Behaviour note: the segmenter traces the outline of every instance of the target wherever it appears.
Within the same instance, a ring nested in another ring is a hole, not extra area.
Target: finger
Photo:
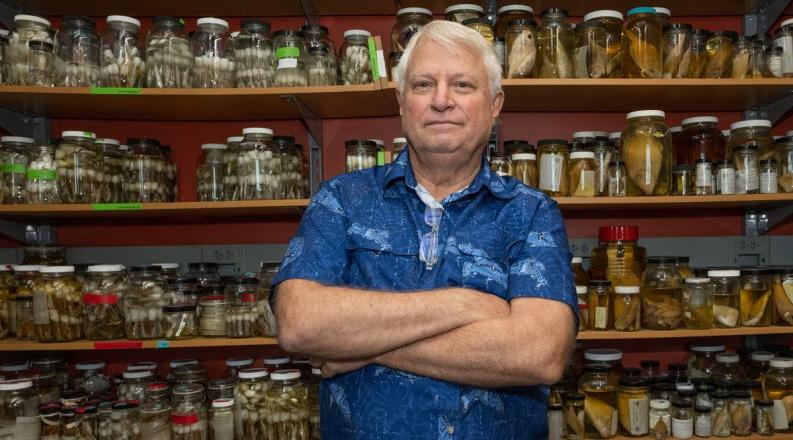
[[[327,379],[335,377],[337,373],[335,369],[334,367],[333,369],[332,363],[329,363],[329,362],[322,365],[321,370],[323,378]]]
[[[315,368],[320,368],[325,364],[325,360],[320,358],[311,358],[310,360],[310,364]]]

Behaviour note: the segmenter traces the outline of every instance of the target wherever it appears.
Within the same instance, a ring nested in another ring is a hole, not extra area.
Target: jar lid
[[[87,267],[86,271],[90,273],[99,273],[116,272],[120,272],[124,270],[124,266],[119,264],[104,264],[102,265],[92,265]]]
[[[133,266],[129,269],[131,273],[132,272],[154,272],[158,273],[162,271],[162,268],[159,266],[155,266],[151,265],[149,266]]]
[[[609,140],[621,139],[622,135],[622,132],[610,132],[608,136]]]
[[[197,413],[186,413],[182,414],[171,414],[171,423],[178,425],[188,425],[195,424],[199,422],[199,417]]]
[[[647,378],[640,376],[622,376],[619,380],[619,385],[633,387],[644,387],[648,386],[649,382]]]
[[[236,286],[239,285],[243,285],[258,284],[259,280],[258,278],[241,275],[231,275],[229,276],[225,276],[221,278],[225,286],[232,285]]]
[[[407,143],[407,139],[404,137],[397,137],[393,139],[392,143],[396,144],[399,143]]]
[[[157,363],[152,361],[143,361],[139,362],[132,363],[127,365],[126,371],[139,371],[143,370],[150,371],[157,369]]]
[[[176,284],[197,284],[198,280],[194,277],[179,277],[173,282]]]
[[[276,371],[271,374],[270,378],[275,381],[282,380],[292,380],[301,378],[301,373],[299,370],[289,369],[284,370],[280,370]]]
[[[576,294],[579,295],[586,294],[587,292],[587,286],[579,285],[577,285],[576,288]]]
[[[96,138],[96,134],[92,132],[88,131],[68,130],[70,131],[64,131],[60,134],[62,134],[62,138],[71,137],[82,137],[95,139]]]
[[[449,6],[445,9],[445,14],[458,11],[467,10],[474,10],[480,13],[484,13],[484,8],[478,5],[472,4],[457,4]]]
[[[637,241],[639,237],[639,231],[637,226],[601,226],[599,229],[599,241]]]
[[[35,22],[46,25],[47,27],[51,27],[51,22],[44,18],[32,15],[26,14],[18,14],[14,16],[14,22],[23,21],[30,21]]]
[[[670,9],[663,7],[652,7],[654,10],[656,14],[671,16],[671,12]]]
[[[108,144],[118,146],[120,145],[120,141],[116,139],[108,138],[99,138],[94,141],[98,144]]]
[[[179,263],[152,263],[151,266],[157,266],[161,268],[162,269],[179,269],[180,265]]]
[[[771,269],[764,268],[760,268],[754,267],[756,268],[741,268],[740,270],[741,276],[754,276],[765,275],[769,274],[770,270]]]
[[[227,29],[230,27],[227,21],[219,18],[211,17],[202,17],[197,20],[197,25],[200,26],[204,24],[218,25]]]
[[[641,360],[639,365],[643,368],[656,368],[660,367],[660,362],[657,360]]]
[[[5,381],[0,381],[0,391],[8,391],[19,390],[27,388],[31,388],[33,385],[32,381],[28,380],[9,380]]]
[[[503,143],[504,150],[507,151],[513,149],[532,149],[533,147],[528,141],[524,140],[519,140],[513,139],[511,140],[505,140]]]
[[[651,400],[650,401],[650,408],[654,409],[661,410],[669,409],[670,405],[669,401],[664,399],[653,399]]]
[[[229,408],[233,406],[234,404],[234,400],[229,398],[223,398],[219,399],[214,399],[212,402],[212,407],[215,408]]]
[[[618,349],[590,349],[585,351],[584,356],[586,360],[601,361],[620,361],[623,357],[623,352]]]
[[[255,361],[251,358],[232,358],[226,360],[225,364],[230,367],[238,367],[252,365]]]
[[[574,160],[581,159],[594,159],[595,155],[594,152],[588,151],[575,151],[570,154],[570,159]]]
[[[650,264],[664,264],[669,263],[673,264],[676,263],[676,257],[670,256],[653,256],[647,258],[647,263]]]
[[[542,139],[537,142],[538,147],[546,145],[553,145],[558,144],[566,146],[568,146],[568,142],[566,140],[562,139]]]
[[[758,119],[751,120],[745,120],[733,123],[730,127],[732,132],[734,130],[752,127],[760,127],[771,128],[773,124],[770,120]]]
[[[612,285],[611,281],[605,280],[589,280],[588,282],[588,286],[595,287],[609,287]]]
[[[759,399],[754,401],[754,402],[756,406],[769,407],[773,407],[775,403],[771,400],[761,399]]]
[[[709,270],[706,275],[711,278],[715,278],[719,277],[722,278],[739,277],[741,273],[740,270]]]
[[[40,273],[71,273],[75,270],[74,266],[45,266],[40,269]]]
[[[225,303],[229,303],[224,295],[204,295],[206,296],[201,296],[199,299],[199,303],[203,304],[212,302]]]
[[[378,146],[377,145],[374,141],[362,139],[360,140],[346,140],[345,142],[345,146],[366,146],[375,148]]]
[[[660,383],[655,383],[651,386],[651,390],[657,391],[670,392],[674,392],[676,388],[675,389],[675,385],[667,382],[658,382]]]
[[[223,144],[213,143],[209,143],[207,144],[201,144],[201,149],[204,150],[223,150],[227,149],[227,145]]]
[[[582,264],[583,262],[583,258],[581,257],[572,257],[571,262],[571,264]]]
[[[67,360],[63,357],[52,357],[48,358],[43,358],[35,360],[31,362],[32,365],[37,366],[48,368],[56,368],[58,364],[65,364]]]
[[[111,407],[113,411],[133,409],[138,407],[139,403],[136,401],[120,401],[112,403]]]
[[[233,143],[238,143],[243,141],[243,137],[241,136],[231,136],[226,138],[226,140],[228,144]]]
[[[719,118],[715,116],[699,116],[697,117],[693,117],[685,119],[680,123],[684,126],[690,124],[705,123],[714,123],[719,124]]]
[[[681,126],[670,127],[670,132],[673,134],[682,132],[682,130],[683,130]]]
[[[242,129],[243,136],[249,134],[262,134],[273,135],[273,130],[269,128],[254,127],[251,127]]]
[[[691,401],[686,400],[673,400],[673,405],[678,408],[690,408],[693,406]]]
[[[642,110],[640,111],[634,111],[627,114],[626,118],[629,119],[639,118],[646,117],[658,117],[665,118],[665,112],[658,110]],[[637,9],[639,8],[634,8]]]
[[[321,376],[322,375],[321,370],[320,368],[316,368],[312,367],[311,371],[312,375],[319,376]]]
[[[139,20],[132,17],[120,15],[111,15],[107,17],[107,23],[117,22],[122,23],[131,24],[135,26],[140,27],[141,24]]]
[[[254,368],[250,369],[245,369],[239,372],[238,377],[241,379],[253,379],[266,377],[269,374],[267,370],[263,368]]]
[[[169,384],[166,382],[153,382],[147,385],[146,390],[151,392],[167,390],[169,388]]]
[[[408,8],[403,8],[398,10],[397,12],[397,16],[405,14],[417,14],[415,13],[422,14],[432,16],[432,11],[429,9],[418,7],[406,7]]]
[[[170,369],[171,368],[176,368],[184,366],[193,365],[198,365],[198,360],[196,359],[177,359],[169,362]]]
[[[151,138],[128,138],[126,142],[129,145],[145,144],[160,145],[160,144],[159,140]]]
[[[586,14],[584,17],[584,21],[587,21],[599,18],[615,18],[621,20],[625,19],[621,12],[613,10],[598,10]]]
[[[553,7],[554,8],[548,8],[542,11],[541,15],[555,14],[559,14],[567,16],[569,15],[569,12],[565,9]]]
[[[770,352],[764,351],[756,351],[751,353],[751,360],[756,361],[764,362],[765,361],[769,361],[775,358],[775,354]]]
[[[10,363],[0,364],[0,372],[17,372],[22,371],[28,368],[29,364],[26,362],[14,362]]]
[[[722,363],[727,363],[731,364],[740,362],[740,358],[737,354],[733,353],[720,353],[716,355],[716,361]]]
[[[725,349],[725,345],[709,345],[697,344],[693,344],[689,346],[689,350],[693,352],[716,353],[723,352]]]
[[[498,9],[497,14],[500,15],[503,13],[513,11],[520,11],[527,12],[533,15],[534,10],[531,6],[519,4],[511,4],[502,6]]]
[[[281,356],[272,356],[274,357],[269,357],[263,358],[263,363],[266,365],[279,365],[287,363],[289,363],[291,359],[289,357]]]
[[[138,371],[131,371],[127,370],[129,371],[124,371],[122,375],[124,379],[138,379],[143,378],[150,377],[154,376],[152,372],[148,370]]]
[[[616,286],[615,289],[615,293],[618,294],[638,294],[640,291],[640,286]]]
[[[710,283],[711,280],[708,278],[689,278],[685,279],[685,284],[705,284]]]
[[[174,386],[172,392],[173,395],[184,395],[203,394],[204,388],[202,384],[198,383],[181,383]]]
[[[789,358],[779,357],[781,358],[776,358],[769,361],[770,367],[775,368],[793,368],[793,358]]]
[[[764,160],[760,160],[759,164],[762,166],[763,165],[774,165],[777,163],[776,159],[766,159]]]
[[[350,36],[360,36],[371,37],[371,32],[366,30],[358,29],[350,29],[352,30],[347,30],[343,32],[343,37],[346,38]]]
[[[32,144],[35,142],[34,139],[26,137],[18,136],[3,136],[1,137],[0,138],[0,142],[14,142]]]
[[[681,382],[675,384],[675,387],[678,392],[694,392],[695,387],[693,383]]]
[[[577,131],[579,132],[574,132],[572,136],[574,138],[572,139],[585,138],[595,138],[596,136],[594,131]]]
[[[751,398],[751,393],[749,390],[743,389],[736,389],[731,392],[731,397],[734,398]]]
[[[12,267],[15,272],[39,272],[42,267],[45,267],[41,265],[15,265]]]

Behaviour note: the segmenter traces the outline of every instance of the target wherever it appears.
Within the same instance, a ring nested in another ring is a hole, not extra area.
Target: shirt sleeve
[[[346,248],[346,215],[342,206],[335,180],[323,184],[311,200],[302,218],[297,232],[290,242],[278,272],[272,283],[274,285],[289,279],[304,279],[330,285],[340,285],[349,263]]]
[[[508,282],[507,300],[522,297],[534,297],[555,300],[568,304],[577,316],[578,307],[567,237],[563,219],[555,201],[549,198],[542,199],[529,226],[524,232],[524,240],[514,246],[515,251],[511,254]]]

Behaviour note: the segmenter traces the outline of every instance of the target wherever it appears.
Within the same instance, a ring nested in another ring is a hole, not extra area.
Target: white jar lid
[[[650,407],[654,409],[657,409],[662,410],[667,409],[670,407],[670,403],[668,400],[664,399],[652,399],[650,402]]]
[[[716,360],[717,362],[726,363],[737,363],[741,360],[740,359],[738,355],[734,353],[721,353],[716,355]]]
[[[290,362],[290,358],[281,356],[282,357],[272,357],[264,358],[263,361],[265,365],[278,365],[288,363]]]
[[[219,18],[211,17],[202,17],[197,20],[197,25],[207,24],[218,25],[228,29],[229,25],[227,21]]]
[[[230,367],[238,367],[243,366],[252,365],[254,362],[252,358],[232,358],[226,360],[226,365]]]
[[[312,368],[311,371],[312,375],[321,375],[321,369],[319,368]]]
[[[671,16],[671,12],[670,9],[663,7],[653,7],[653,8],[656,12],[656,14]]]
[[[242,136],[229,136],[231,137],[227,137],[227,143],[240,142],[244,141]]]
[[[623,351],[616,349],[591,349],[585,351],[584,356],[586,360],[601,361],[620,361],[623,357]]]
[[[14,271],[35,272],[40,271],[40,269],[45,266],[39,265],[17,265],[13,266]]]
[[[407,139],[404,137],[395,137],[392,142],[395,144],[398,143],[407,143]]]
[[[609,134],[607,131],[593,131],[595,137],[598,138],[598,137],[603,138],[607,138]]]
[[[789,131],[787,131],[785,135],[785,137],[792,137],[793,135],[793,130]]]
[[[372,138],[374,139],[367,139],[368,141],[375,142],[376,145],[382,147],[385,145],[383,140],[381,139],[376,139]]]
[[[584,17],[584,21],[588,21],[594,19],[606,17],[616,18],[623,21],[624,17],[622,13],[618,11],[612,10],[598,10],[586,14]]]
[[[115,139],[109,138],[100,138],[95,140],[96,143],[106,144],[110,144],[118,146],[120,145],[120,141]]]
[[[124,371],[123,374],[123,378],[126,379],[137,379],[149,377],[153,376],[152,372],[147,370],[143,370],[145,371]]]
[[[107,23],[115,22],[119,22],[124,23],[131,24],[135,26],[140,27],[141,24],[139,20],[128,16],[118,15],[112,15],[107,17]]]
[[[769,361],[770,365],[770,367],[777,368],[793,368],[793,359],[789,358],[775,358]]]
[[[643,110],[631,112],[627,114],[626,118],[629,119],[644,117],[660,117],[665,118],[665,112],[658,110]]]
[[[123,144],[119,146],[119,149],[122,151],[126,151],[128,150],[128,146]]]
[[[268,370],[261,368],[254,368],[250,369],[246,369],[239,372],[238,377],[241,379],[253,379],[266,377],[268,374]]]
[[[270,375],[271,380],[290,380],[299,379],[301,376],[301,372],[298,370],[289,369],[287,370],[279,370],[274,372]]]
[[[711,280],[708,278],[689,278],[685,279],[685,284],[703,284],[710,283]]]
[[[236,32],[231,32],[230,34],[231,38],[237,38],[238,34],[239,36],[240,31],[234,31]]]
[[[349,36],[355,35],[359,35],[369,37],[371,37],[371,32],[367,31],[368,30],[354,29],[350,29],[352,30],[347,30],[343,32],[343,37],[346,38]]]
[[[514,160],[536,160],[536,154],[532,153],[516,153],[511,155],[511,159]]]
[[[34,143],[34,139],[26,137],[16,136],[4,136],[0,137],[0,142],[12,142],[27,143],[32,144]]]
[[[781,23],[780,27],[784,27],[788,25],[793,24],[793,18],[785,20]]]
[[[505,12],[514,11],[522,11],[527,12],[533,14],[534,10],[531,6],[519,4],[511,4],[509,5],[505,5],[498,9],[497,14],[499,15]]]
[[[478,5],[472,4],[457,4],[449,6],[444,10],[446,14],[457,11],[462,10],[474,10],[484,14],[484,8]]]
[[[10,391],[19,390],[27,388],[32,388],[33,384],[31,380],[9,380],[7,381],[0,381],[0,391]]]
[[[594,152],[588,151],[578,151],[570,154],[570,159],[594,159],[595,155],[594,156]]]
[[[212,407],[215,408],[226,408],[230,407],[234,405],[234,400],[229,398],[223,398],[219,399],[216,399],[212,401]]]
[[[752,120],[747,120],[739,121],[734,123],[730,125],[731,130],[735,130],[740,129],[751,127],[762,127],[771,128],[773,123],[769,120],[759,119],[754,119]]]
[[[157,366],[156,362],[148,361],[141,361],[143,362],[138,362],[126,365],[126,371],[139,371],[143,370],[148,371],[156,370]]]
[[[775,357],[774,353],[763,351],[756,351],[751,354],[751,359],[754,361],[770,361],[775,358]]]
[[[784,136],[779,136],[775,135],[771,137],[773,138],[775,142],[780,139],[784,138]]]
[[[715,116],[700,116],[696,117],[693,117],[685,119],[681,122],[681,125],[685,125],[699,123],[719,123],[719,118]]]
[[[699,344],[690,346],[690,351],[697,352],[716,353],[725,351],[725,345],[706,345]]]
[[[124,266],[119,264],[105,264],[103,265],[92,265],[87,268],[87,272],[92,273],[102,272],[100,273],[108,272],[120,272],[124,270]]]
[[[75,364],[75,369],[79,371],[88,371],[102,369],[106,367],[106,361],[88,361],[86,362],[80,362]]]
[[[14,265],[11,263],[7,263],[9,264],[0,264],[0,272],[4,272],[13,270]]]
[[[690,383],[680,382],[681,383],[676,383],[675,386],[677,391],[693,391],[694,389],[694,384]]]
[[[576,285],[576,293],[577,295],[586,294],[587,292],[587,286],[580,285]]]
[[[577,131],[579,132],[574,132],[572,136],[574,139],[577,138],[592,138],[596,137],[595,132],[593,131]]]
[[[251,127],[249,128],[243,128],[243,132],[242,130],[243,135],[250,134],[266,134],[273,135],[273,130],[268,128]]]
[[[179,269],[180,265],[179,263],[167,262],[165,263],[153,263],[150,265],[159,267],[163,269]]]
[[[671,133],[679,133],[683,130],[681,126],[674,126],[676,127],[671,127],[670,130]]]
[[[640,286],[615,286],[615,293],[618,294],[638,294],[640,291]]]
[[[418,7],[406,7],[408,8],[403,8],[398,10],[397,12],[397,16],[404,14],[417,13],[423,14],[427,15],[432,16],[432,11],[429,9]]]
[[[176,368],[184,366],[194,365],[198,365],[198,360],[196,359],[178,359],[174,360],[172,360],[169,364],[170,368]]]
[[[572,257],[571,262],[571,264],[582,264],[583,262],[583,258],[581,257]]]
[[[92,132],[88,131],[83,131],[72,130],[68,131],[64,131],[60,134],[62,138],[71,137],[88,137],[94,139],[96,139],[96,134]]]
[[[207,143],[209,144],[203,144],[201,145],[201,149],[206,150],[220,150],[227,149],[227,145],[223,144],[211,143]]]
[[[0,36],[4,36],[6,37],[10,35],[10,30],[0,29]]]
[[[40,269],[40,273],[69,273],[74,272],[75,269],[74,266],[45,266]]]
[[[27,362],[15,362],[13,363],[8,363],[0,365],[0,372],[16,372],[24,370],[30,367]]]
[[[740,277],[740,270],[709,270],[707,273],[708,277],[712,278],[723,277]]]
[[[26,14],[19,14],[14,16],[14,22],[21,21],[30,21],[35,22],[46,25],[47,27],[51,27],[51,22],[44,18],[32,15]]]
[[[611,132],[608,136],[609,140],[620,139],[622,135],[622,132]]]

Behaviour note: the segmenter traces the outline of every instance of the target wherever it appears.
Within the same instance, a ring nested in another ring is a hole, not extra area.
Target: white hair
[[[425,41],[432,41],[446,48],[464,48],[472,51],[480,56],[485,66],[491,99],[501,90],[501,81],[502,71],[501,66],[492,47],[478,32],[459,23],[441,20],[437,20],[429,23],[411,38],[398,64],[394,69],[394,75],[400,94],[404,94],[407,68],[417,46]]]

